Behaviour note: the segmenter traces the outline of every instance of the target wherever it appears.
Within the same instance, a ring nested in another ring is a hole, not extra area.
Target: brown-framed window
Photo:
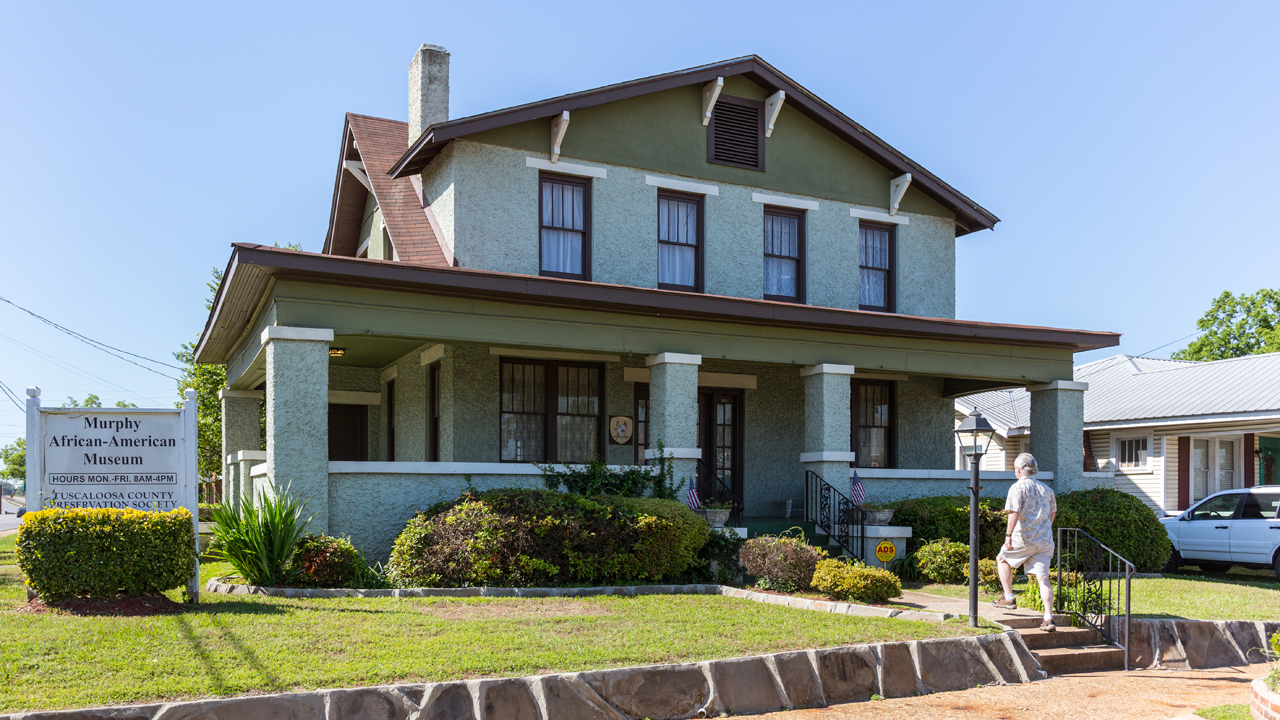
[[[860,266],[859,309],[887,312],[894,312],[895,304],[896,247],[895,226],[881,226],[860,221]]]
[[[500,460],[504,462],[551,462],[584,463],[601,456],[604,445],[603,390],[603,368],[600,364],[516,359],[503,359],[500,364]]]
[[[636,383],[634,390],[635,403],[634,412],[635,464],[640,465],[646,464],[645,451],[648,447],[647,441],[649,420],[648,416],[649,402],[649,385],[645,383]]]
[[[720,94],[712,113],[707,136],[708,162],[762,171],[765,169],[764,102]]]
[[[540,275],[547,276],[590,280],[591,253],[590,182],[584,179],[541,173],[540,178],[539,207],[540,227]]]
[[[328,456],[329,461],[368,461],[368,405],[331,404],[328,408],[329,449]]]
[[[896,468],[896,434],[895,387],[891,381],[855,380],[851,380],[851,446],[856,455],[856,466],[867,468]]]
[[[393,378],[387,382],[386,387],[387,401],[386,412],[387,462],[395,462],[395,379]]]
[[[703,241],[702,198],[699,196],[660,192],[658,196],[658,288],[701,292],[703,285]]]
[[[441,363],[437,361],[429,366],[428,371],[430,390],[430,397],[428,431],[428,459],[432,462],[440,462],[440,371]]]
[[[804,303],[804,212],[785,208],[766,207],[764,211],[764,299]]]

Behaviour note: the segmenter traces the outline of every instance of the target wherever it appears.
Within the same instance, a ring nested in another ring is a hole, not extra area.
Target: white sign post
[[[196,560],[195,575],[188,589],[193,602],[198,601],[199,583],[198,503],[196,391],[188,388],[182,408],[41,408],[38,387],[27,388],[27,495],[29,511],[51,508],[129,508],[146,511],[168,511],[185,506],[192,514]]]

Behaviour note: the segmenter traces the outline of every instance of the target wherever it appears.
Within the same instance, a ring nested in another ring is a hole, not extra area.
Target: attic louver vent
[[[712,117],[708,127],[708,162],[764,171],[764,107],[763,103],[735,97],[721,95],[712,113]]]

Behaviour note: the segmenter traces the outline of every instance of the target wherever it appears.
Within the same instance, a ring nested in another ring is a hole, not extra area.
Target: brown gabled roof
[[[404,263],[309,253],[249,244],[236,244],[195,354],[198,363],[224,363],[251,327],[263,294],[268,292],[274,276],[337,285],[372,287],[424,294],[492,300],[535,306],[576,308],[650,317],[670,317],[861,334],[1068,349],[1075,353],[1118,345],[1119,335],[1114,333],[990,323],[808,306],[791,303],[730,297],[469,269],[415,266]]]
[[[354,158],[356,152],[363,163],[400,262],[422,265],[450,267],[410,178],[394,179],[387,172],[407,145],[408,125],[403,122],[348,113],[335,191],[329,234],[325,243],[325,252],[329,254],[355,256],[366,193],[362,184],[343,170],[343,161]]]
[[[894,172],[912,174],[912,185],[956,213],[957,236],[993,227],[1000,219],[757,56],[752,55],[740,58],[598,88],[474,116],[449,121],[428,127],[393,164],[390,175],[399,178],[420,173],[452,139],[483,131],[556,115],[562,112],[585,108],[694,84],[704,84],[722,76],[743,75],[770,93],[782,90],[786,92],[786,103]]]

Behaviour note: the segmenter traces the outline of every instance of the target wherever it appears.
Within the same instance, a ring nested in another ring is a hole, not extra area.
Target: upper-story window
[[[540,275],[586,280],[590,279],[590,181],[544,174],[540,179]]]
[[[702,249],[703,245],[701,211],[702,201],[700,197],[663,192],[659,192],[658,199],[658,288],[702,292]]]
[[[804,212],[782,208],[766,207],[764,217],[764,299],[798,302],[804,302]]]
[[[860,222],[860,286],[859,309],[887,312],[894,312],[895,278],[895,241],[893,228]]]

